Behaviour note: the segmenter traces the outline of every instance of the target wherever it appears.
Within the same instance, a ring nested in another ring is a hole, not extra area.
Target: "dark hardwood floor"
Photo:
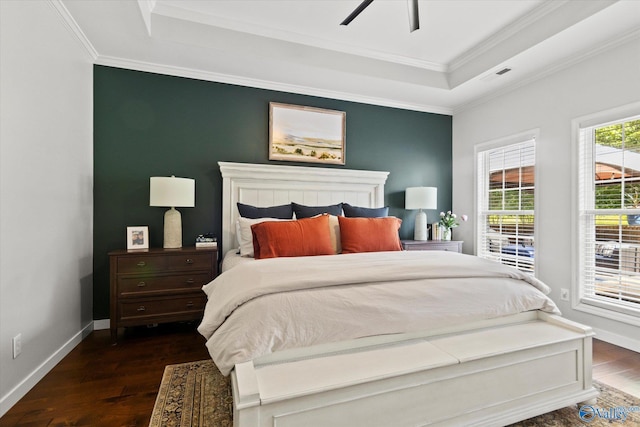
[[[195,330],[196,324],[178,324],[174,325],[161,325],[156,328],[131,328],[121,335],[118,345],[111,346],[108,330],[94,331],[37,384],[33,389],[0,419],[0,426],[106,426],[110,427],[127,426],[147,426],[165,365],[205,359],[209,357],[204,344],[204,340]],[[593,365],[594,378],[623,390],[640,398],[640,354],[594,339]]]
[[[198,324],[192,323],[159,325],[155,328],[133,328],[121,329],[117,346],[111,346],[109,330],[94,331],[68,355],[13,407],[0,420],[0,426],[107,426],[111,427],[126,426],[147,426],[155,401],[165,365],[206,359],[210,357],[205,347],[205,340],[195,329]]]

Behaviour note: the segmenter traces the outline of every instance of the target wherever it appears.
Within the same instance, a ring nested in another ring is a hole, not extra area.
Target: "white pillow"
[[[254,257],[253,237],[251,229],[251,225],[267,221],[286,221],[285,219],[267,218],[248,219],[250,218],[239,217],[236,226],[236,233],[241,256],[246,257]]]
[[[336,254],[340,254],[342,251],[341,244],[340,227],[338,217],[333,215],[329,215],[329,219],[330,235],[332,245]]]
[[[329,215],[329,229],[331,244],[334,250],[335,254],[339,254],[342,252],[341,243],[340,227],[339,222],[338,216],[333,215],[324,213],[326,214],[320,214],[313,217],[314,218],[324,215]]]

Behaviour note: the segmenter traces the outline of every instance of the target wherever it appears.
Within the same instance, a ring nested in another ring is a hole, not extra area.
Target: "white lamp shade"
[[[411,210],[412,209],[437,209],[437,187],[410,187],[406,189],[405,196],[405,209]]]
[[[150,177],[150,206],[171,207],[195,207],[195,180],[187,178],[180,178],[172,176],[173,177]]]

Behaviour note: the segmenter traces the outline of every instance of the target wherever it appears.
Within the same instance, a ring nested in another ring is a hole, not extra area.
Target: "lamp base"
[[[424,241],[428,240],[427,217],[426,213],[420,210],[416,216],[415,223],[414,236],[414,240],[419,241]]]
[[[163,248],[182,248],[182,234],[181,215],[179,211],[172,207],[172,208],[166,211],[164,217],[164,241]]]

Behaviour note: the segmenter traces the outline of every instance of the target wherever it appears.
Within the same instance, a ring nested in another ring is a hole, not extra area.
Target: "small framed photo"
[[[138,249],[149,249],[149,239],[148,226],[128,226],[127,229],[127,250]]]

